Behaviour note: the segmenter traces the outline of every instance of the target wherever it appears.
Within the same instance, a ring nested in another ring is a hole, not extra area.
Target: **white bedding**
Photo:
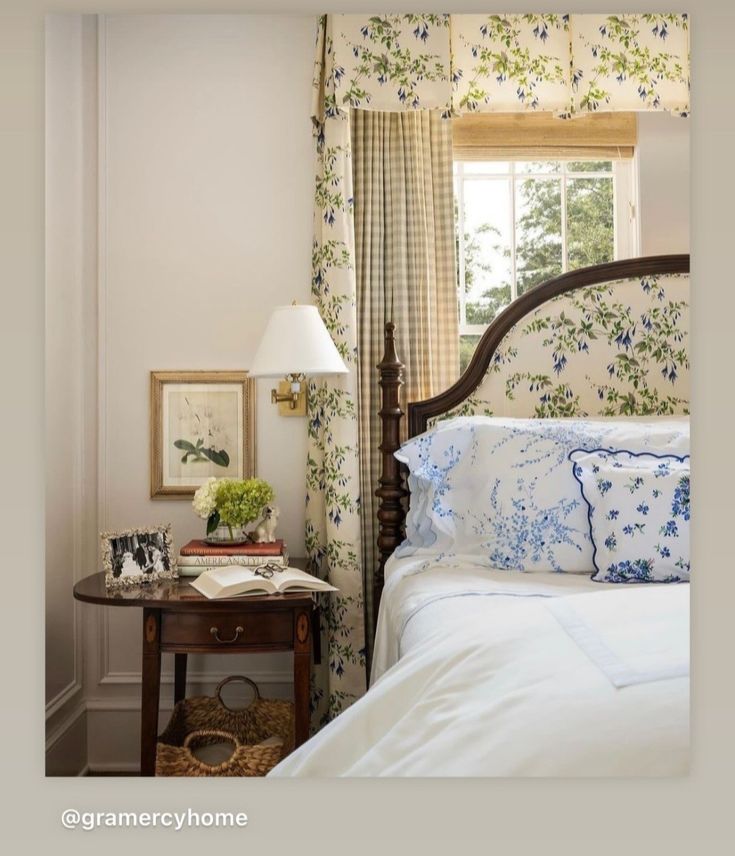
[[[604,585],[578,575],[497,571],[463,565],[450,567],[406,559],[392,562],[382,604],[373,665],[373,681],[367,694],[270,772],[274,776],[669,776],[685,774],[688,768],[689,722],[688,585]]]
[[[503,609],[503,605],[508,599],[521,597],[546,598],[620,588],[612,584],[593,583],[588,575],[558,573],[553,571],[528,573],[488,568],[469,555],[436,562],[420,558],[389,559],[385,569],[385,585],[382,598],[373,656],[371,685],[405,653],[427,633],[431,633],[437,616],[425,613],[427,606],[434,601],[441,601],[447,609],[463,609],[463,601],[449,607],[448,599],[463,598],[473,595],[494,598],[479,609],[484,610]]]

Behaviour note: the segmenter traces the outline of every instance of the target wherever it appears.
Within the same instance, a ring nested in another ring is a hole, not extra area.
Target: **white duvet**
[[[604,586],[579,576],[559,574],[516,574],[472,568],[421,567],[406,561],[386,586],[374,659],[373,682],[366,695],[275,768],[272,776],[673,776],[687,773],[689,738],[689,585]]]

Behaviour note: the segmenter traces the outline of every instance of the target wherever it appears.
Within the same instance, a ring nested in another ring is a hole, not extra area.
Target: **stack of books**
[[[227,566],[242,566],[255,569],[267,564],[288,567],[288,555],[283,539],[270,543],[249,543],[234,545],[211,545],[202,540],[192,540],[181,548],[177,562],[179,575],[185,577],[197,577],[205,571]]]

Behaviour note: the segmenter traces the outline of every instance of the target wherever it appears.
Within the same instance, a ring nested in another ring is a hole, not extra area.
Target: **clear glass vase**
[[[243,527],[230,527],[225,524],[221,524],[212,532],[206,536],[206,540],[211,543],[224,544],[235,544],[242,543],[248,540],[245,531]]]

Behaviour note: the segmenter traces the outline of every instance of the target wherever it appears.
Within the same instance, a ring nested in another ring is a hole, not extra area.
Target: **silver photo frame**
[[[120,588],[150,584],[164,580],[178,580],[178,573],[171,531],[171,524],[167,525],[128,529],[119,531],[100,533],[106,588]]]

